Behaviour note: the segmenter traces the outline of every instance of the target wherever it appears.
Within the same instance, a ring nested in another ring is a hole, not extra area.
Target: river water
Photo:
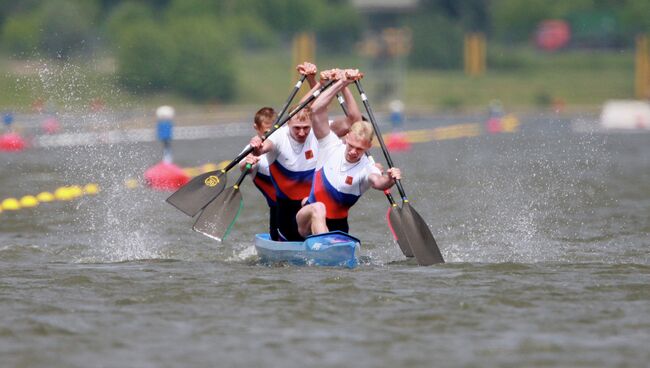
[[[647,367],[650,360],[650,134],[574,133],[567,122],[552,116],[523,117],[520,132],[414,144],[412,151],[393,154],[394,162],[404,170],[404,185],[413,205],[429,225],[447,263],[423,268],[405,259],[392,240],[385,219],[387,203],[381,192],[368,192],[351,211],[351,231],[362,240],[362,264],[354,269],[259,265],[256,260],[251,238],[266,228],[265,204],[250,182],[242,184],[244,208],[229,238],[222,245],[191,230],[192,220],[164,202],[168,193],[124,186],[124,179],[137,177],[161,156],[156,143],[103,145],[29,150],[18,154],[0,154],[0,199],[37,193],[64,185],[98,183],[102,191],[94,196],[42,204],[34,208],[0,212],[0,353],[3,367],[333,367],[520,367],[524,366],[585,367]],[[191,166],[233,158],[247,141],[244,136],[175,142],[175,161],[181,166]],[[430,128],[442,123],[434,118],[413,119],[408,128]]]

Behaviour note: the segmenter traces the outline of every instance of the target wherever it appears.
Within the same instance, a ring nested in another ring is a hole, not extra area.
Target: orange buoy
[[[169,190],[176,190],[188,182],[190,178],[181,168],[174,164],[169,162],[162,161],[146,170],[144,174],[145,180],[148,186],[154,189],[166,191]]]

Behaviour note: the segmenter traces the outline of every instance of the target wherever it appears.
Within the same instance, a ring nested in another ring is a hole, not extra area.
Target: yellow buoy
[[[192,167],[188,168],[185,168],[183,169],[184,173],[191,177],[193,177],[198,175],[201,173],[199,169]]]
[[[228,165],[230,164],[230,160],[224,160],[217,164],[217,169],[219,170],[224,168]]]
[[[39,202],[50,202],[54,200],[55,198],[53,194],[49,192],[42,192],[38,194],[37,195],[36,197]]]
[[[84,193],[89,195],[93,195],[97,194],[100,190],[98,185],[94,183],[90,183],[88,184],[87,184],[83,187],[83,191]]]
[[[39,202],[36,197],[35,197],[31,195],[26,195],[21,198],[19,202],[22,207],[25,208],[31,208],[36,206],[40,203]]]
[[[218,170],[219,168],[218,166],[212,163],[206,163],[208,164],[204,164],[201,168],[203,173],[214,171]]]
[[[68,187],[60,187],[55,190],[54,195],[55,198],[60,201],[67,201],[72,199],[73,198]]]
[[[134,189],[138,187],[139,185],[139,184],[138,180],[134,179],[129,179],[125,180],[125,186],[129,189]]]
[[[72,198],[77,198],[83,196],[84,193],[82,188],[81,187],[77,185],[72,185],[74,186],[69,186],[70,196],[71,194]]]
[[[0,207],[1,207],[5,210],[9,211],[18,210],[22,207],[21,206],[19,202],[16,198],[6,198],[0,203]]]

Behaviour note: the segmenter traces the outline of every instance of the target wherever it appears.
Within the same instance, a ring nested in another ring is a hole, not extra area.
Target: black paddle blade
[[[224,171],[219,170],[202,174],[195,177],[186,184],[171,195],[166,201],[187,215],[193,217],[206,206],[216,197],[222,192],[225,187],[227,177]]]
[[[401,219],[400,219],[403,226],[403,230],[408,239],[408,243],[419,265],[424,266],[445,262],[433,236],[427,224],[417,212],[412,208],[408,202],[404,202],[400,211]]]
[[[193,226],[194,230],[218,241],[222,241],[225,237],[238,216],[242,201],[242,197],[241,192],[233,187],[227,189],[206,207],[198,218]]]
[[[401,219],[400,208],[396,206],[390,206],[388,210],[387,217],[389,227],[401,250],[406,257],[414,257],[413,253],[408,243],[408,239],[404,231],[403,225]]]

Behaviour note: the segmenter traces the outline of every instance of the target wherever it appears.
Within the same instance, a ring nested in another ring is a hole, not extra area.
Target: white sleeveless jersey
[[[331,131],[328,136],[320,140],[320,154],[313,181],[308,203],[320,202],[326,205],[328,219],[341,219],[347,217],[349,209],[371,185],[367,177],[371,174],[382,174],[368,157],[364,156],[358,161],[350,164],[345,158],[346,145]]]
[[[305,142],[300,144],[290,137],[289,126],[283,126],[268,138],[273,143],[274,149],[267,153],[269,165],[269,169],[273,184],[276,190],[276,196],[283,199],[300,200],[308,196],[311,187],[314,170],[316,166],[319,148],[318,147],[318,142],[311,130]]]
[[[251,172],[252,179],[254,184],[262,193],[267,201],[268,206],[274,206],[276,202],[276,193],[274,188],[272,182],[270,175],[268,159],[266,154],[260,156],[260,160],[258,162],[253,168]]]

